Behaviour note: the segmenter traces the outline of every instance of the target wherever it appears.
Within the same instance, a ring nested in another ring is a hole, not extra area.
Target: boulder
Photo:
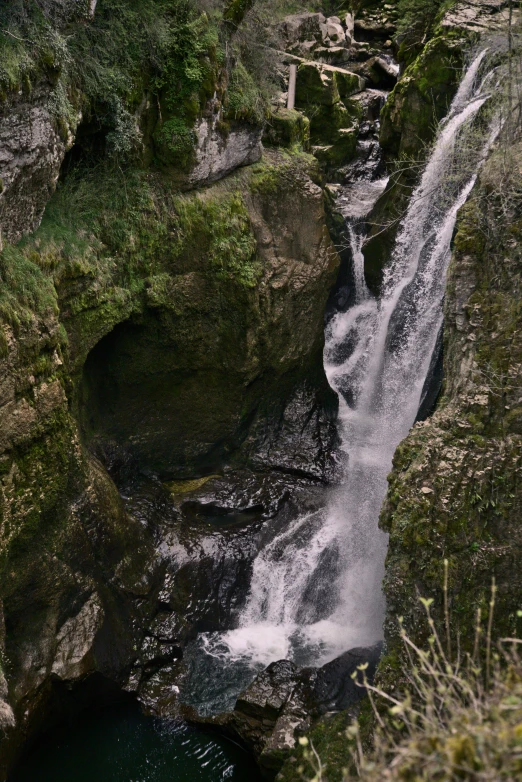
[[[300,65],[297,73],[296,94],[296,101],[298,105],[317,104],[325,106],[332,106],[343,98],[347,98],[363,89],[364,83],[361,77],[345,69],[319,63],[305,62]]]
[[[399,74],[399,67],[393,62],[389,61],[383,57],[373,57],[365,63],[362,69],[362,73],[366,76],[373,86],[383,89],[392,89],[397,82]]]
[[[211,723],[237,737],[254,752],[263,771],[268,775],[275,775],[297,743],[298,736],[310,730],[313,720],[326,713],[344,710],[356,704],[364,697],[365,689],[363,685],[364,675],[371,682],[382,651],[382,642],[371,647],[352,649],[320,668],[299,669],[294,663],[284,660],[273,663],[255,678],[253,683],[240,694],[233,712],[222,715]],[[363,674],[358,668],[367,662],[367,667]],[[351,677],[356,674],[357,683]],[[204,724],[204,719],[196,721]]]
[[[325,24],[325,17],[320,13],[304,13],[300,14],[288,16],[279,24],[278,29],[287,45],[302,41],[308,40],[311,38],[320,38],[322,33],[322,28]]]
[[[313,60],[326,64],[338,67],[342,67],[351,61],[351,53],[349,49],[344,46],[333,46],[329,47],[323,46],[317,46],[313,51]]]
[[[385,17],[378,16],[380,17],[365,17],[356,19],[354,23],[355,31],[367,39],[370,38],[383,38],[387,39],[394,35],[397,29],[395,24]]]
[[[313,52],[317,48],[319,44],[316,40],[311,40],[309,41],[305,41],[299,44],[299,51],[305,58]]]
[[[339,137],[332,145],[313,147],[313,155],[318,159],[321,164],[323,169],[328,172],[333,169],[336,169],[350,162],[355,156],[357,141],[357,127],[353,128],[339,129]]]
[[[188,177],[188,183],[192,186],[199,186],[212,183],[224,177],[239,167],[257,162],[260,158],[262,153],[261,140],[263,129],[246,124],[234,126],[225,137],[220,131],[215,118],[210,119],[204,118],[197,122],[195,130],[197,140],[195,153],[196,161]]]
[[[370,647],[360,647],[349,650],[320,668],[317,672],[313,688],[312,697],[316,707],[321,714],[328,712],[343,710],[355,704],[364,697],[365,691],[363,686],[364,676],[371,682],[374,677],[377,665],[382,654],[383,644],[380,642]],[[366,663],[368,665],[363,674],[358,668]],[[352,678],[355,673],[356,677]]]
[[[453,5],[446,13],[441,22],[441,29],[450,31],[455,30],[462,34],[462,30],[474,34],[480,34],[504,28],[509,22],[509,12],[507,0],[466,0],[466,2],[459,2]],[[517,17],[519,12],[515,11]]]
[[[309,146],[310,136],[310,121],[304,114],[297,110],[279,107],[272,112],[267,122],[263,139],[264,143],[280,147],[291,147],[298,145],[306,150]]]
[[[343,44],[346,45],[346,37],[345,32],[341,24],[332,22],[328,19],[327,26],[327,35],[329,40],[335,45],[339,45]]]

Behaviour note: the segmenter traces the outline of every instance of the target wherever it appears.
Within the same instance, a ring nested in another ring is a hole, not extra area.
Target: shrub
[[[522,778],[522,661],[519,650],[522,640],[515,638],[500,639],[494,651],[491,637],[496,588],[493,584],[487,630],[484,634],[478,614],[474,653],[461,658],[458,650],[452,650],[448,630],[444,642],[438,634],[430,613],[431,599],[422,599],[431,633],[426,649],[417,646],[401,627],[401,637],[409,663],[402,673],[400,685],[391,692],[365,682],[374,712],[375,727],[371,750],[364,749],[359,723],[355,722],[347,729],[347,739],[352,745],[353,768],[345,772],[345,780],[359,779],[365,782],[411,782],[465,780],[490,782],[511,781]],[[328,770],[310,742],[303,737],[304,757],[310,771],[304,779],[327,782]],[[448,629],[449,619],[446,608],[446,625]]]

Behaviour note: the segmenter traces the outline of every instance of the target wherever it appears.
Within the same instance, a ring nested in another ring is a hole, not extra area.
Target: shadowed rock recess
[[[310,735],[327,765],[327,782],[340,782],[352,758],[344,730],[353,717],[370,724],[360,668],[392,688],[402,674],[397,615],[419,642],[427,638],[417,594],[433,595],[436,621],[443,619],[443,561],[448,558],[452,632],[466,650],[472,646],[476,608],[487,610],[491,574],[497,578],[497,625],[505,635],[520,634],[522,471],[521,146],[514,132],[504,147],[494,143],[456,223],[445,303],[444,327],[430,369],[418,421],[396,452],[379,525],[390,534],[384,588],[387,604],[383,643],[351,649],[324,665],[305,667],[280,659],[251,679],[229,711],[205,717],[178,695],[189,677],[190,651],[199,635],[235,628],[251,584],[254,560],[268,539],[276,540],[301,516],[318,514],[343,476],[337,395],[328,384],[323,364],[325,321],[356,302],[356,254],[364,287],[378,296],[401,218],[440,122],[445,117],[472,52],[486,45],[494,67],[502,67],[510,8],[501,0],[444,3],[408,24],[415,2],[316,4],[242,0],[177,2],[169,0],[13,0],[0,8],[0,782],[6,781],[30,742],[89,707],[127,697],[137,699],[147,713],[222,732],[253,752],[266,779],[302,780],[299,736]],[[297,65],[296,109],[287,109],[289,66]],[[366,246],[356,246],[354,229],[365,229]]]

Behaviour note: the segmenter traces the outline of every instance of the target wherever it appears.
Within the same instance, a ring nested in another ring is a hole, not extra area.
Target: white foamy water
[[[255,668],[286,657],[317,666],[354,646],[372,644],[382,637],[384,603],[381,588],[388,537],[378,528],[379,513],[385,495],[394,452],[414,423],[442,322],[442,303],[452,235],[458,211],[474,186],[476,174],[495,133],[467,150],[466,165],[455,165],[456,145],[487,98],[476,85],[485,52],[480,52],[466,72],[445,120],[441,124],[434,147],[398,232],[394,250],[386,268],[380,298],[374,298],[365,284],[362,245],[364,239],[357,224],[349,226],[355,281],[355,304],[347,311],[336,314],[327,326],[324,363],[329,383],[340,397],[339,424],[345,461],[343,485],[331,491],[326,509],[300,517],[263,547],[254,563],[249,595],[235,630],[205,637],[206,652],[229,661],[249,661]]]

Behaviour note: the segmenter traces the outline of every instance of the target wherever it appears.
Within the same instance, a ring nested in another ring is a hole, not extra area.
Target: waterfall
[[[207,652],[229,661],[247,660],[254,668],[285,657],[304,664],[321,664],[353,646],[370,644],[382,638],[384,603],[381,588],[388,537],[378,528],[378,517],[385,494],[394,451],[414,423],[443,317],[442,306],[451,239],[457,215],[474,185],[477,172],[497,131],[485,131],[462,147],[472,128],[472,121],[488,97],[477,82],[485,50],[476,57],[465,74],[446,118],[442,121],[429,159],[400,225],[391,258],[386,267],[380,297],[374,297],[365,284],[360,220],[348,225],[354,268],[355,294],[353,307],[332,317],[326,329],[324,364],[329,383],[339,396],[339,421],[345,465],[342,486],[331,489],[326,509],[301,516],[266,544],[254,562],[250,591],[236,629],[205,638]]]

